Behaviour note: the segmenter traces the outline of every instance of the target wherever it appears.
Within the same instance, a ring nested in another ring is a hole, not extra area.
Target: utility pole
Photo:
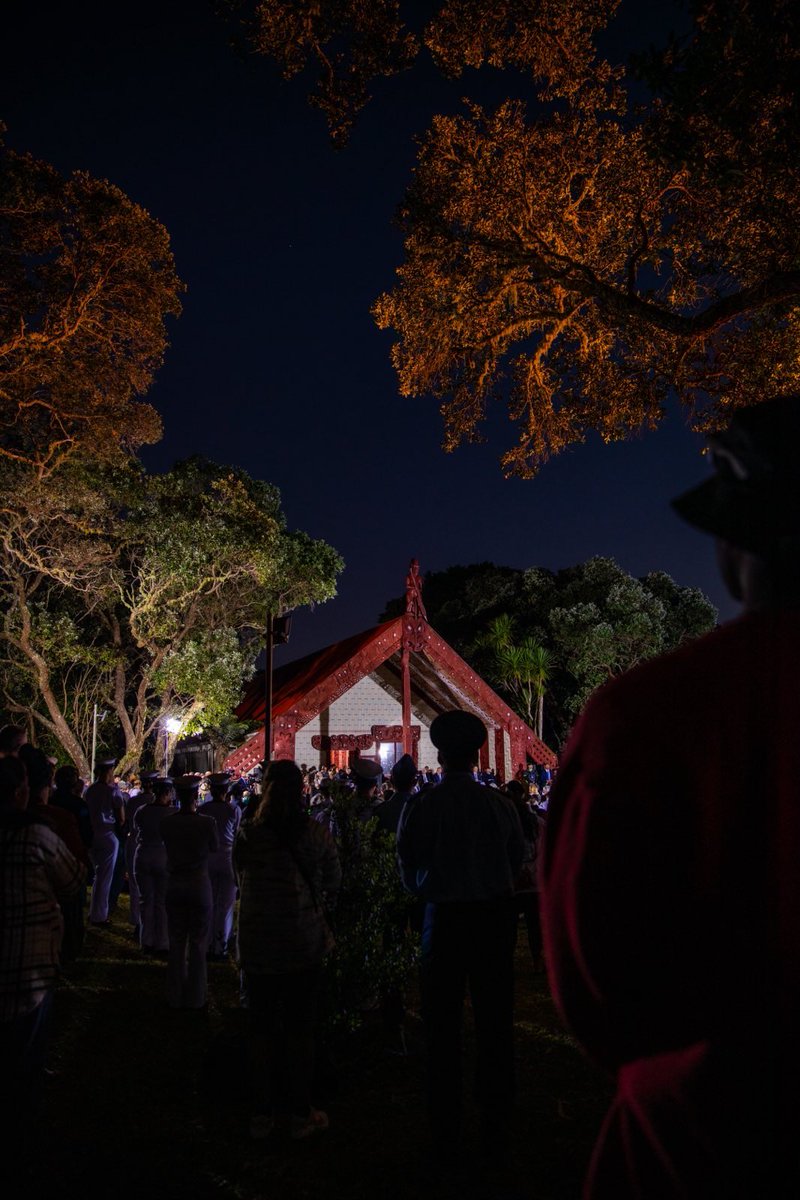
[[[271,761],[272,753],[272,718],[273,696],[272,680],[274,640],[274,616],[271,610],[267,612],[265,642],[265,716],[264,739],[264,760],[265,766]]]
[[[96,742],[97,738],[98,710],[97,702],[93,707],[92,745],[91,752],[91,775],[93,781],[95,777]]]
[[[270,609],[267,614],[265,644],[265,730],[264,734],[265,740],[264,763],[268,764],[272,759],[273,736],[273,654],[275,645],[288,644],[292,620],[291,611],[276,616]]]

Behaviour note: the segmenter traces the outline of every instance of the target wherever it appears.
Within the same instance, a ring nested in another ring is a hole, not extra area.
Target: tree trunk
[[[535,726],[537,737],[541,740],[543,740],[543,718],[544,696],[543,692],[537,696],[536,707],[536,722]]]
[[[31,619],[23,586],[18,583],[16,589],[21,624],[18,645],[33,667],[38,687],[49,716],[49,727],[69,756],[82,777],[88,778],[90,774],[90,765],[84,749],[79,739],[68,723],[59,705],[51,685],[49,669],[45,659],[36,650],[31,640]]]

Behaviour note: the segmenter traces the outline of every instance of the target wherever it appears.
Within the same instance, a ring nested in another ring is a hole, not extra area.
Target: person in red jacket
[[[588,1052],[615,1076],[616,1095],[597,1139],[584,1190],[585,1198],[742,1200],[800,1196],[800,1150],[796,1102],[800,1062],[800,492],[796,455],[800,439],[800,397],[763,402],[735,414],[727,430],[709,441],[715,474],[674,503],[679,515],[716,537],[722,576],[745,610],[739,618],[613,681],[591,698],[568,743],[550,801],[542,876],[545,949],[553,994],[567,1023]]]

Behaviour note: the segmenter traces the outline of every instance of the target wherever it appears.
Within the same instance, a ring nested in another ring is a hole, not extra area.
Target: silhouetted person
[[[3,1130],[8,1140],[9,1152],[17,1150],[17,1139],[34,1131],[41,1092],[52,991],[58,975],[63,923],[59,904],[79,894],[86,872],[57,834],[27,811],[29,788],[25,766],[14,754],[0,758],[0,878],[3,892],[0,907],[0,1049],[4,1101]],[[15,1163],[9,1161],[6,1177],[10,1178]]]
[[[421,988],[428,1057],[428,1111],[435,1152],[451,1160],[458,1154],[462,1120],[462,1019],[465,991],[468,986],[475,1020],[477,1092],[486,1156],[493,1160],[504,1158],[514,1091],[513,1036],[513,978],[514,922],[510,899],[523,856],[523,837],[511,799],[475,781],[472,772],[488,733],[482,721],[471,713],[455,709],[434,719],[429,731],[444,772],[443,781],[414,795],[403,810],[396,839],[404,886],[426,902],[422,939]]]
[[[85,870],[89,868],[89,856],[81,837],[77,819],[72,813],[51,803],[51,797],[54,767],[51,761],[41,749],[26,743],[20,749],[18,756],[27,771],[29,788],[28,814],[50,827]],[[82,887],[75,895],[60,899],[63,921],[63,933],[61,953],[61,965],[74,962],[83,947],[84,937],[84,913],[85,893]]]
[[[328,829],[307,815],[302,773],[293,761],[279,760],[268,764],[262,796],[252,820],[238,830],[233,855],[241,892],[238,937],[239,960],[245,979],[250,1019],[250,1051],[254,1074],[254,1091],[250,1133],[255,1139],[268,1136],[276,1122],[296,1141],[328,1129],[328,1114],[312,1106],[311,1090],[314,1067],[314,1030],[324,960],[335,945],[324,907],[336,896],[342,879],[337,849]]]
[[[27,743],[27,735],[25,729],[20,726],[7,725],[0,729],[0,758],[8,756],[17,756],[20,748]]]
[[[725,584],[745,608],[742,617],[616,679],[590,700],[569,742],[550,800],[543,874],[545,949],[554,995],[567,1022],[591,1055],[614,1075],[617,1090],[594,1151],[583,1196],[605,1198],[750,1200],[800,1195],[800,1151],[796,1105],[800,1040],[800,491],[796,462],[800,435],[800,398],[767,402],[735,413],[728,430],[709,440],[715,475],[674,503],[687,521],[715,536]]]
[[[166,902],[166,894],[169,877],[166,848],[161,835],[161,822],[175,811],[174,803],[175,795],[172,779],[160,778],[152,782],[153,802],[141,806],[135,813],[133,835],[135,839],[134,864],[134,875],[140,898],[140,946],[145,953],[163,954],[169,950],[169,941]]]
[[[50,798],[50,805],[70,812],[76,818],[82,843],[88,852],[92,844],[92,831],[91,820],[88,808],[83,797],[84,786],[77,770],[73,764],[59,766],[55,772],[54,779],[55,789]]]
[[[198,809],[201,815],[212,817],[217,827],[219,846],[209,857],[209,874],[212,888],[213,902],[212,940],[210,955],[217,960],[224,960],[233,948],[233,925],[237,888],[232,859],[233,844],[241,821],[241,812],[229,795],[230,772],[213,773],[209,780],[211,798]]]
[[[114,781],[115,760],[109,759],[97,763],[96,778],[86,791],[85,798],[90,815],[92,830],[92,844],[90,854],[94,872],[89,918],[92,925],[101,926],[110,924],[110,897],[113,877],[119,849],[119,843],[116,832],[117,823],[124,824],[125,817],[124,800]]]
[[[543,818],[536,812],[532,811],[526,798],[528,790],[527,780],[524,784],[519,780],[511,780],[503,790],[511,799],[519,818],[524,840],[524,854],[521,869],[515,881],[512,908],[514,916],[515,944],[520,916],[525,922],[529,949],[534,970],[538,972],[542,970],[542,941],[540,915],[539,864],[539,851],[544,824]]]
[[[197,812],[199,777],[190,775],[177,778],[174,783],[179,802],[179,810],[164,817],[160,824],[160,834],[166,849],[168,876],[165,898],[169,943],[167,978],[167,1000],[170,1007],[177,1009],[202,1010],[207,1004],[207,972],[206,957],[212,929],[213,899],[208,867],[210,855],[218,849],[217,827],[213,819]]]

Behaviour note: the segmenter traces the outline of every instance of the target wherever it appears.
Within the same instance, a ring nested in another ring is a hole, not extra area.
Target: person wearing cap
[[[95,871],[89,913],[90,923],[95,926],[109,925],[111,887],[120,844],[116,832],[117,825],[124,827],[125,811],[123,796],[114,782],[115,759],[107,759],[97,763],[95,780],[86,791],[85,800],[89,812],[92,829],[92,842],[90,857]]]
[[[167,973],[167,1001],[171,1008],[200,1010],[205,1007],[207,996],[207,975],[206,958],[211,932],[213,900],[208,868],[209,856],[218,849],[217,827],[214,820],[196,812],[200,778],[195,775],[185,775],[174,781],[180,810],[163,818],[160,830],[166,850],[168,868],[168,882],[165,896],[169,939],[169,953]]]
[[[543,911],[546,956],[554,998],[574,1035],[615,1080],[616,1092],[592,1155],[584,1197],[737,1200],[800,1196],[800,1158],[795,1101],[800,1064],[800,705],[800,480],[796,462],[800,437],[800,397],[767,401],[734,413],[727,430],[709,439],[713,475],[674,503],[680,516],[715,538],[723,579],[744,610],[738,618],[658,659],[643,664],[594,693],[573,731],[552,790],[544,842]]]
[[[477,782],[472,775],[488,731],[482,721],[469,711],[454,710],[438,715],[429,728],[443,771],[442,783],[425,788],[405,805],[397,833],[398,858],[405,887],[426,902],[422,937],[421,990],[428,1056],[428,1111],[435,1152],[449,1159],[458,1153],[462,1122],[461,1067],[461,1031],[465,984],[469,989],[475,1021],[478,1090],[484,1153],[492,1160],[504,1158],[514,1090],[513,1037],[513,968],[514,930],[510,898],[523,857],[524,843],[516,811],[508,797]]]
[[[380,831],[396,835],[399,819],[405,804],[412,796],[417,776],[417,769],[412,757],[405,753],[392,767],[390,777],[394,792],[390,799],[384,801],[375,808],[373,814],[377,820],[377,826]]]
[[[50,806],[65,810],[74,816],[78,824],[80,836],[86,851],[90,849],[92,842],[92,829],[90,815],[83,795],[85,786],[79,775],[77,768],[71,764],[65,764],[57,767],[54,776],[54,790],[50,798]]]
[[[366,821],[376,815],[378,805],[377,798],[378,789],[382,783],[383,775],[380,763],[372,759],[359,757],[352,763],[353,780],[356,796],[356,806],[361,820]]]
[[[198,807],[199,814],[213,818],[217,827],[219,848],[209,856],[209,874],[211,882],[213,901],[212,943],[209,956],[215,960],[222,961],[227,957],[232,937],[234,911],[237,889],[232,859],[233,844],[241,821],[241,812],[229,796],[230,772],[212,773],[209,778],[210,800]]]
[[[171,779],[157,777],[145,785],[151,790],[152,802],[143,805],[137,810],[133,819],[133,832],[134,848],[133,873],[140,900],[140,914],[139,937],[141,949],[147,954],[165,954],[169,947],[166,906],[166,892],[168,880],[168,870],[166,850],[161,833],[161,824],[165,817],[175,812],[173,783]]]
[[[136,880],[134,863],[137,844],[135,829],[135,817],[139,809],[154,802],[154,797],[152,789],[154,781],[158,778],[158,771],[145,771],[140,774],[141,789],[131,788],[126,806],[126,820],[123,834],[122,845],[124,849],[129,896],[129,922],[134,928],[135,934],[141,940],[141,894]]]

